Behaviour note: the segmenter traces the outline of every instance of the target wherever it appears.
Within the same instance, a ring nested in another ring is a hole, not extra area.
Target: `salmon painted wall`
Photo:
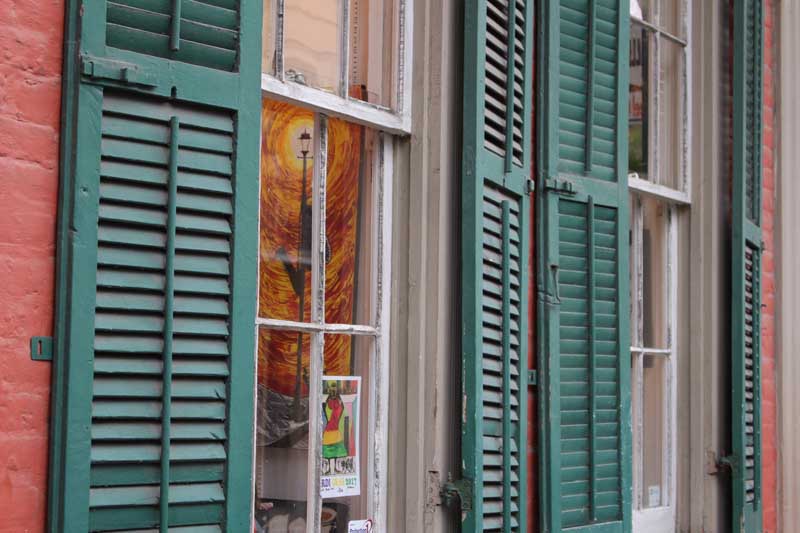
[[[765,0],[764,82],[763,113],[763,215],[762,232],[764,244],[762,283],[762,470],[763,496],[763,533],[775,533],[777,529],[777,424],[775,345],[775,294],[776,286],[774,252],[775,188],[775,96],[776,50],[775,12],[777,1]]]
[[[29,341],[31,336],[52,334],[54,284],[61,80],[64,0],[2,0],[0,23],[0,533],[40,532],[44,530],[46,514],[50,376],[51,366],[48,362],[35,362],[30,359]]]

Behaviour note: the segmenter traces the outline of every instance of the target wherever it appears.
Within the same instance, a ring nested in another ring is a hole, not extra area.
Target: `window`
[[[391,195],[395,135],[408,133],[408,76],[403,75],[410,50],[406,43],[409,4],[400,0],[365,0],[290,2],[266,0],[263,26],[259,270],[257,333],[257,384],[255,497],[254,510],[256,531],[348,531],[348,524],[371,521],[377,530],[386,530],[389,302]]]
[[[633,517],[634,531],[675,531],[675,506],[677,371],[677,264],[679,252],[678,223],[682,206],[689,205],[688,146],[688,48],[686,16],[688,3],[663,0],[633,0],[631,4],[631,37],[629,115],[629,186],[631,193],[631,333],[633,460]]]

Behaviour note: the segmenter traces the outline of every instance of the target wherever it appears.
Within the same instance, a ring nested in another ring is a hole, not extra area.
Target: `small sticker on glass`
[[[348,526],[348,533],[372,533],[373,529],[373,524],[371,518],[366,520],[355,520],[349,521]]]

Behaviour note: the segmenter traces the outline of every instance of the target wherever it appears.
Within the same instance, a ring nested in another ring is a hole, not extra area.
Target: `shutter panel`
[[[542,3],[540,61],[540,148],[537,205],[537,269],[540,367],[543,378],[539,393],[540,416],[541,522],[543,531],[631,531],[629,298],[627,156],[627,113],[629,6],[625,0],[562,0]]]
[[[160,531],[177,528],[204,532],[247,531],[251,526],[252,453],[259,135],[261,2],[257,0],[129,0],[84,3],[69,1],[65,61],[63,158],[59,240],[59,298],[57,302],[49,520],[51,532]]]
[[[464,531],[522,531],[526,524],[527,320],[523,313],[526,305],[529,233],[529,188],[531,171],[532,33],[533,2],[529,0],[469,0],[465,6],[464,109],[462,197],[462,217],[463,407],[462,435],[463,476],[473,491],[471,505],[464,505]]]
[[[760,403],[761,303],[761,261],[762,247],[761,224],[762,152],[762,76],[763,8],[761,0],[736,0],[734,10],[734,137],[732,251],[732,397],[733,507],[736,532],[761,532],[761,407]]]

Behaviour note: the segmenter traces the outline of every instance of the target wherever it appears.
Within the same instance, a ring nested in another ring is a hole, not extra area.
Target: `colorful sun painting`
[[[314,117],[311,112],[288,104],[264,100],[262,111],[259,316],[292,321],[310,321],[312,296],[311,267],[312,184],[315,161]],[[359,190],[364,178],[364,127],[329,118],[328,123],[325,279],[325,318],[327,323],[352,323],[357,299],[356,274],[356,243],[359,232]],[[296,332],[272,330],[262,327],[259,331],[258,380],[261,394],[267,396],[268,417],[273,426],[264,443],[276,442],[296,424],[281,424],[279,419],[289,417],[296,423],[307,422],[310,337]],[[344,335],[329,335],[325,337],[324,370],[325,375],[352,375],[351,337]]]

